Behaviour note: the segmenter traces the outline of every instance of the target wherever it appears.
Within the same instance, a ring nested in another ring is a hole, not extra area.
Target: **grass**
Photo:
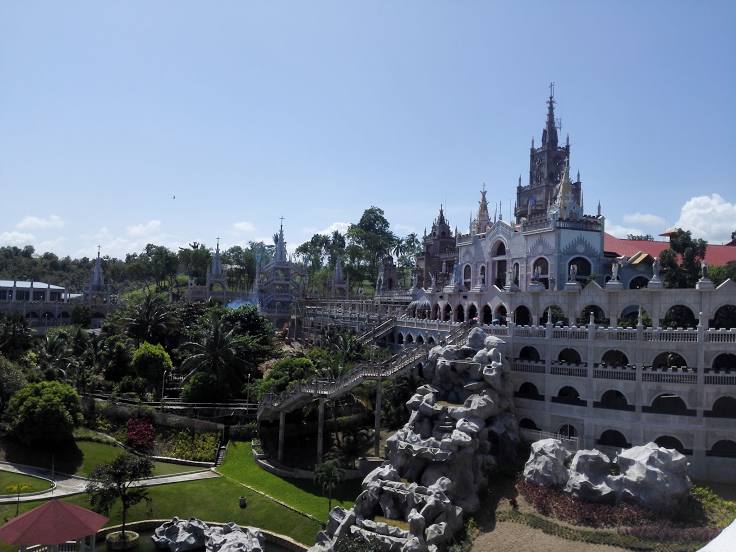
[[[145,502],[130,508],[128,515],[129,521],[148,519],[169,519],[176,515],[182,518],[196,517],[206,521],[228,522],[233,521],[239,524],[257,527],[283,534],[307,545],[313,544],[317,533],[320,529],[319,523],[243,487],[223,477],[164,485],[149,488],[150,508]],[[2,504],[0,508],[0,524],[15,516],[15,504]],[[120,504],[118,500],[110,513],[109,525],[120,524]],[[83,494],[70,497],[64,500],[89,508],[88,497]],[[21,512],[37,507],[41,502],[20,503]],[[16,548],[0,543],[0,552],[15,552]],[[238,500],[241,495],[246,497],[247,505],[245,509],[239,509]]]
[[[257,465],[252,457],[250,442],[236,442],[230,441],[224,463],[217,470],[227,477],[250,486],[293,507],[298,510],[309,514],[320,520],[327,520],[328,499],[322,495],[321,489],[310,480],[283,479],[264,470]],[[360,492],[360,481],[346,481],[341,484],[336,491],[332,501],[332,506],[352,507],[354,500]]]
[[[374,516],[373,521],[377,523],[384,523],[388,525],[393,526],[406,531],[409,531],[409,523],[403,520],[393,519],[382,516]]]
[[[0,470],[0,494],[15,494],[14,491],[8,489],[7,486],[19,484],[28,486],[29,488],[22,489],[21,493],[27,493],[32,492],[43,491],[51,488],[52,484],[45,480],[32,476]]]
[[[123,452],[123,448],[111,444],[85,440],[77,440],[58,449],[53,453],[46,450],[34,450],[8,438],[3,438],[0,442],[0,460],[50,469],[60,472],[84,476],[88,476],[97,464],[111,461]],[[153,475],[166,475],[196,471],[197,467],[161,462],[154,462]]]

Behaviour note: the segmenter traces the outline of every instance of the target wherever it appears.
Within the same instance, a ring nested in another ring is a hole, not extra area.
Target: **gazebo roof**
[[[94,534],[107,523],[108,518],[87,509],[70,503],[57,500],[50,500],[42,505],[11,520],[0,528],[0,539],[10,544],[21,545],[50,545],[61,544],[67,541],[75,541]]]

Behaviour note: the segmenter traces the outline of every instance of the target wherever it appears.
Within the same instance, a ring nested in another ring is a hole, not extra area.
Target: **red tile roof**
[[[42,505],[11,520],[0,528],[0,539],[10,544],[23,545],[49,545],[62,544],[70,540],[77,540],[95,533],[107,523],[108,518],[76,505],[58,500],[50,500]]]
[[[604,248],[605,252],[615,253],[619,256],[631,256],[640,251],[647,253],[655,258],[661,252],[669,247],[669,241],[630,240],[618,238],[607,233],[604,233]],[[709,244],[706,251],[706,260],[710,266],[720,266],[732,261],[736,261],[736,246]]]

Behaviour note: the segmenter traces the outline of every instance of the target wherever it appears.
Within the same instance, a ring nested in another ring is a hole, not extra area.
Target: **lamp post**
[[[162,377],[161,401],[161,410],[163,413],[164,409],[164,405],[165,385],[165,381],[168,370],[164,370]]]

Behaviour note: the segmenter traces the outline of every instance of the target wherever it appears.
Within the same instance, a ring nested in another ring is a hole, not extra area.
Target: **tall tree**
[[[693,239],[691,232],[678,229],[676,233],[670,237],[670,247],[660,253],[659,257],[666,286],[672,288],[693,288],[700,277],[701,271],[701,261],[706,257],[707,241],[700,239]]]
[[[381,258],[389,252],[396,238],[390,229],[390,225],[382,209],[372,206],[364,211],[359,222],[350,226],[347,232],[347,237],[351,246],[357,246],[351,252],[353,256],[358,256],[358,262],[363,261],[368,273],[363,275],[374,282],[377,277],[378,267]]]

